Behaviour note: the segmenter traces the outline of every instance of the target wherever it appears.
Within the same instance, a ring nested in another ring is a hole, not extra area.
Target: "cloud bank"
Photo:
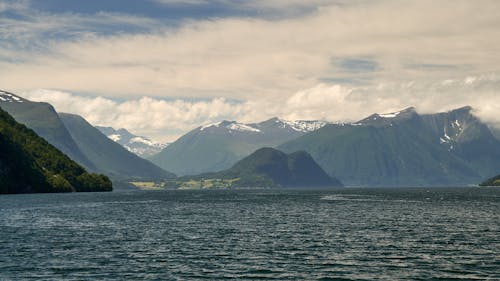
[[[225,119],[254,122],[277,116],[288,119],[322,119],[330,121],[354,121],[374,112],[396,111],[414,105],[423,113],[446,110],[465,105],[473,105],[478,116],[493,124],[499,125],[500,54],[500,0],[430,0],[408,1],[390,0],[368,1],[363,0],[263,1],[194,0],[190,1],[151,0],[146,2],[168,10],[187,12],[189,7],[208,11],[215,7],[225,7],[221,17],[203,15],[199,17],[175,18],[174,22],[159,15],[130,13],[130,7],[119,12],[101,11],[91,14],[33,10],[33,1],[0,1],[0,88],[22,94],[31,99],[50,102],[60,111],[80,114],[94,124],[127,128],[136,133],[164,140],[173,138],[199,125]]]
[[[423,81],[456,76],[479,75],[498,71],[499,65],[498,47],[500,42],[500,2],[493,0],[468,1],[464,0],[380,1],[314,1],[313,5],[299,4],[297,0],[286,6],[296,9],[310,9],[308,13],[277,19],[232,17],[184,21],[173,27],[167,27],[156,19],[142,19],[136,16],[101,14],[92,18],[81,15],[56,17],[44,14],[36,14],[27,22],[14,21],[0,30],[5,35],[21,43],[24,35],[27,44],[36,43],[40,32],[46,35],[59,30],[70,30],[72,35],[64,39],[43,39],[36,52],[4,46],[0,52],[10,59],[0,60],[0,85],[5,88],[20,91],[42,88],[55,88],[73,92],[99,94],[114,97],[128,97],[148,95],[164,97],[224,97],[245,100],[256,96],[287,98],[298,90],[311,88],[323,81],[343,81],[348,84],[366,84],[375,85],[384,81],[398,82],[412,80]],[[136,32],[117,32],[110,34],[102,32],[105,21],[114,26],[123,25]],[[257,1],[252,4],[268,9],[278,9],[280,1]]]
[[[420,113],[431,113],[453,109],[468,105],[473,106],[475,114],[487,123],[500,128],[500,96],[497,90],[500,86],[500,76],[492,74],[483,76],[441,80],[425,83],[420,83],[412,81],[404,83],[381,83],[375,86],[359,87],[321,83],[311,88],[299,91],[284,100],[280,99],[259,98],[243,101],[232,101],[222,97],[205,100],[190,100],[143,97],[120,101],[102,97],[82,96],[62,91],[48,90],[36,90],[23,93],[24,97],[37,101],[45,101],[53,104],[58,111],[75,113],[81,115],[94,125],[112,126],[116,128],[125,128],[135,133],[164,141],[171,141],[180,135],[198,126],[223,120],[235,120],[243,122],[258,122],[274,117],[279,117],[292,120],[324,120],[334,122],[356,121],[376,112],[381,113],[397,111],[415,105]]]

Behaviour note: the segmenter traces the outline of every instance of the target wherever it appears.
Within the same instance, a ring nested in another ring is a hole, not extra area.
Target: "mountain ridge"
[[[124,147],[129,151],[141,157],[146,159],[158,153],[169,144],[166,144],[155,142],[146,137],[136,135],[132,133],[126,129],[123,128],[117,129],[112,128],[114,127],[94,126],[102,133],[112,140],[118,143]]]
[[[130,177],[148,179],[158,179],[175,177],[172,173],[165,171],[146,160],[138,157],[118,144],[109,139],[80,116],[72,114],[57,113],[50,104],[41,102],[33,102],[6,91],[0,91],[0,107],[4,109],[19,122],[34,130],[39,135],[88,170],[94,172],[104,173],[116,181],[124,180]]]
[[[133,179],[156,179],[154,180],[176,177],[172,173],[165,171],[146,160],[130,152],[120,145],[107,137],[96,128],[89,123],[82,117],[78,115],[66,113],[59,113],[61,119],[82,150],[95,164],[98,169],[105,171],[113,178],[124,180]]]
[[[227,120],[198,127],[190,131],[168,146],[158,154],[150,158],[152,162],[165,169],[180,175],[193,175],[203,173],[220,171],[229,168],[237,162],[257,149],[263,147],[272,147],[304,134],[318,127],[326,125],[324,121],[284,121],[278,118],[272,118],[259,123],[242,123]]]
[[[89,170],[96,171],[96,168],[77,146],[76,143],[60,119],[58,114],[51,104],[43,102],[33,102],[9,92],[4,91],[0,91],[0,108],[6,111],[17,121],[24,124],[57,148]]]
[[[334,174],[345,184],[351,186],[394,186],[461,185],[474,184],[500,167],[497,157],[500,153],[500,144],[480,121],[472,115],[470,106],[443,113],[420,115],[412,108],[397,114],[374,114],[355,123],[340,125],[330,124],[318,130],[278,146],[278,148],[286,152],[305,150],[329,173]],[[456,141],[448,134],[444,124],[458,131],[456,123],[470,126]],[[443,143],[443,138],[450,139]],[[459,122],[457,116],[462,116]]]

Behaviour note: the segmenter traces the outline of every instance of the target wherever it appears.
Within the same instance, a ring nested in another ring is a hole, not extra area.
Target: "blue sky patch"
[[[379,69],[379,65],[375,60],[362,58],[342,58],[344,59],[340,59],[337,63],[337,66],[342,70],[346,72],[355,73],[373,72],[378,70]]]

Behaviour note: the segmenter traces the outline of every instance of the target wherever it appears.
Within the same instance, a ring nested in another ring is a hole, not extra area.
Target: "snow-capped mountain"
[[[118,143],[124,147],[131,152],[139,156],[144,158],[152,156],[158,153],[169,144],[166,144],[155,142],[145,137],[137,136],[122,128],[117,130],[111,127],[106,127],[96,126],[97,130],[98,129],[110,139]]]
[[[252,126],[252,124],[247,124],[239,123],[235,121],[220,121],[222,122],[213,123],[205,125],[199,128],[200,131],[203,131],[209,129],[215,128],[219,128],[226,129],[230,131],[246,132],[253,133],[260,133],[262,132],[258,129]]]
[[[395,112],[385,113],[377,113],[373,114],[366,118],[358,122],[351,124],[356,126],[363,125],[369,125],[379,127],[387,126],[391,126],[397,123],[408,120],[414,118],[418,115],[414,107],[410,107],[403,110]]]
[[[287,129],[302,133],[306,133],[314,131],[324,126],[329,123],[324,121],[312,120],[296,120],[294,121],[286,120],[278,118],[274,118],[267,121],[257,124],[255,125],[258,127],[270,122],[274,122],[275,125],[281,127],[279,128]]]
[[[273,118],[266,121],[259,123],[251,123],[249,124],[239,123],[235,121],[223,121],[215,123],[205,125],[199,128],[200,132],[211,128],[219,128],[226,129],[229,131],[234,131],[250,133],[265,133],[266,130],[275,129],[282,129],[294,131],[304,133],[310,132],[318,129],[324,126],[329,123],[323,121],[319,121],[299,120],[291,121],[278,118]]]
[[[309,153],[328,174],[337,176],[344,184],[352,186],[430,186],[443,185],[447,186],[476,184],[479,180],[497,175],[500,164],[500,143],[484,123],[474,115],[472,108],[467,106],[446,112],[420,115],[412,108],[391,113],[373,114],[358,122],[349,124],[331,124],[276,147],[286,153],[303,150]]]
[[[153,162],[161,167],[168,167],[178,175],[185,175],[219,171],[229,168],[234,164],[257,149],[263,147],[272,147],[320,128],[328,123],[321,121],[290,121],[277,118],[273,118],[259,123],[241,123],[234,121],[223,121],[202,126],[195,129],[189,132],[170,145],[161,152],[151,158]]]

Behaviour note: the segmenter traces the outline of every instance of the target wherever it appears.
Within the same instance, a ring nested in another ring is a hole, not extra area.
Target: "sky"
[[[476,115],[493,126],[500,126],[500,4],[498,0],[311,0],[307,1],[291,0],[184,0],[0,0],[0,89],[10,91],[32,100],[50,102],[59,111],[79,114],[93,124],[127,129],[134,133],[162,141],[170,141],[198,126],[223,120],[236,120],[242,122],[259,122],[276,116],[286,119],[318,119],[335,122],[355,121],[375,112],[391,112],[414,106],[421,113],[440,112],[467,105],[473,106]]]

